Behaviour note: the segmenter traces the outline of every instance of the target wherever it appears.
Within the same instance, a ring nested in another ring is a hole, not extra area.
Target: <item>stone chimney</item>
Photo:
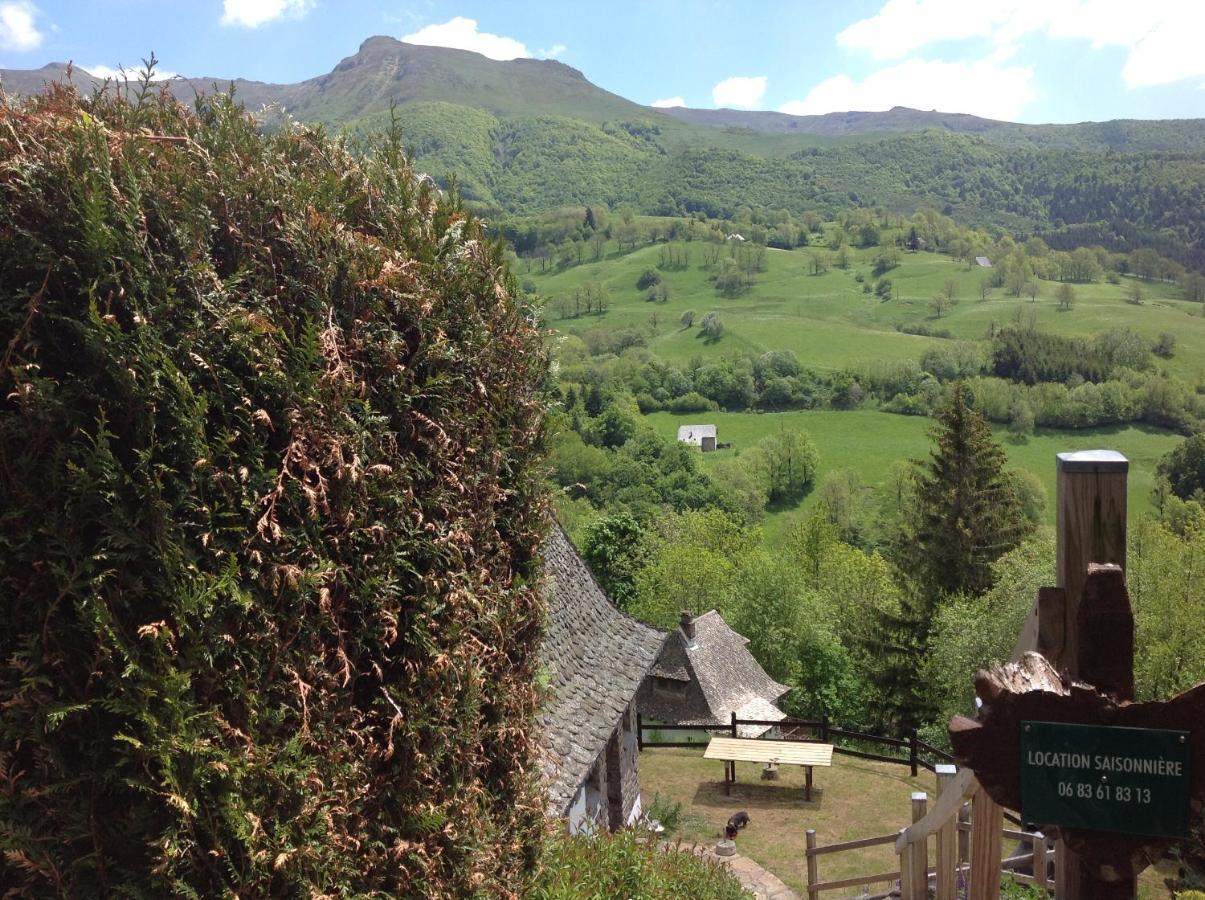
[[[688,647],[693,647],[695,644],[695,630],[694,619],[689,611],[683,610],[680,616],[680,626],[683,633],[687,640]]]

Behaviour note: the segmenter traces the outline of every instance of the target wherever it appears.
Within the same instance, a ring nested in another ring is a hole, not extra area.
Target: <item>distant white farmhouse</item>
[[[727,235],[726,240],[731,241],[736,240],[734,241],[744,242],[747,240],[739,233],[731,233]]]
[[[704,452],[715,451],[716,445],[717,427],[713,424],[703,424],[699,425],[689,425],[681,426],[678,430],[677,441],[691,444],[698,447]]]
[[[991,268],[992,264],[989,258],[984,256],[979,256],[975,258],[976,264],[981,267],[987,268]]]

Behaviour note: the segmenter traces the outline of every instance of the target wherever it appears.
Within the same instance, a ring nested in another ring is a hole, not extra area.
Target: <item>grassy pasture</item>
[[[1021,308],[1036,314],[1039,327],[1060,334],[1090,336],[1112,327],[1128,327],[1152,341],[1165,331],[1179,338],[1175,357],[1157,364],[1193,381],[1205,381],[1205,321],[1200,304],[1183,301],[1174,285],[1144,284],[1148,299],[1141,307],[1125,302],[1125,285],[1102,283],[1075,286],[1078,301],[1070,312],[1057,310],[1055,282],[1042,282],[1043,295],[1036,300],[1008,297],[1002,289],[994,289],[988,300],[980,300],[979,285],[989,272],[934,253],[904,253],[901,265],[886,274],[896,287],[896,298],[885,301],[863,291],[863,285],[876,282],[870,270],[879,248],[853,251],[851,266],[845,270],[833,268],[823,275],[808,274],[811,249],[767,250],[767,270],[759,275],[753,288],[737,299],[718,296],[710,280],[713,273],[702,269],[702,245],[689,243],[690,267],[661,272],[672,293],[668,303],[649,303],[635,284],[641,272],[658,264],[661,246],[648,246],[620,256],[611,244],[604,259],[540,274],[537,265],[521,277],[531,278],[544,298],[551,327],[576,334],[594,327],[639,329],[645,333],[650,347],[669,362],[684,363],[694,356],[708,358],[743,351],[793,350],[805,365],[823,369],[854,368],[873,359],[918,359],[937,339],[898,333],[895,325],[925,325],[967,340],[981,340],[991,325],[1008,324]],[[562,303],[571,314],[573,292],[589,280],[607,286],[611,304],[604,314],[562,319]],[[686,309],[694,309],[697,319],[710,309],[720,313],[726,330],[717,343],[705,344],[696,329],[683,330],[678,321]],[[934,318],[928,302],[950,278],[956,282],[958,303],[940,319]]]
[[[928,434],[933,422],[928,418],[896,415],[875,410],[861,409],[849,411],[799,411],[779,413],[706,413],[684,416],[663,412],[645,417],[664,436],[675,437],[679,425],[705,421],[717,424],[720,441],[733,443],[733,448],[702,455],[705,470],[723,458],[729,458],[779,429],[806,431],[819,451],[817,484],[829,470],[853,469],[865,484],[875,489],[885,486],[892,462],[927,456],[930,446]],[[1031,471],[1040,478],[1048,493],[1047,520],[1054,524],[1055,453],[1096,448],[1118,449],[1130,459],[1129,504],[1131,515],[1150,510],[1155,466],[1160,458],[1182,439],[1179,435],[1146,426],[1115,426],[1077,431],[1040,430],[1025,443],[1014,442],[1003,428],[996,428],[996,437],[1006,449],[1011,465]],[[783,537],[793,521],[809,510],[816,500],[813,491],[796,508],[769,512],[764,524],[766,543],[773,545]]]

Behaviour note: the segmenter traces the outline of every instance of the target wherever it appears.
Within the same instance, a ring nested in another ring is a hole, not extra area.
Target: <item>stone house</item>
[[[700,448],[702,452],[709,452],[717,449],[717,427],[713,424],[703,424],[699,425],[686,425],[678,427],[677,440],[681,442],[691,444]]]
[[[646,724],[714,724],[729,727],[733,712],[740,719],[781,720],[787,717],[775,704],[789,689],[766,674],[747,648],[748,639],[732,630],[715,609],[697,617],[684,612],[679,627],[669,634],[653,667],[637,695],[636,708]],[[759,737],[773,726],[738,726],[740,737]]]
[[[566,818],[570,833],[617,829],[636,821],[642,815],[634,702],[637,691],[651,669],[667,635],[626,615],[613,605],[558,524],[554,526],[542,552],[549,617],[540,657],[549,690],[538,717],[540,762],[546,785],[548,816]]]

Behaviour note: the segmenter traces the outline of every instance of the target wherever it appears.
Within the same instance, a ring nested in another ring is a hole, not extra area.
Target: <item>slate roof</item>
[[[790,689],[770,678],[747,649],[748,639],[732,630],[715,609],[694,619],[695,637],[693,645],[689,645],[681,627],[671,633],[653,670],[655,676],[681,680],[679,672],[697,683],[699,691],[691,691],[680,701],[659,695],[651,690],[642,693],[641,712],[652,718],[668,723],[693,724],[729,724],[734,710],[739,718],[781,720],[786,716],[773,704]],[[740,737],[756,737],[768,730],[769,726],[738,726]]]
[[[981,267],[985,267],[989,268],[992,267],[992,263],[988,257],[981,256],[977,256],[975,259],[976,263]]]
[[[688,425],[680,426],[678,430],[678,441],[691,443],[697,446],[701,446],[702,439],[705,437],[715,438],[718,430],[714,424],[701,424],[699,425]]]
[[[542,551],[548,609],[548,625],[541,650],[541,663],[549,674],[551,694],[538,717],[541,767],[546,780],[549,814],[562,816],[588,774],[659,654],[667,635],[620,612],[607,597],[559,525],[555,525]]]

